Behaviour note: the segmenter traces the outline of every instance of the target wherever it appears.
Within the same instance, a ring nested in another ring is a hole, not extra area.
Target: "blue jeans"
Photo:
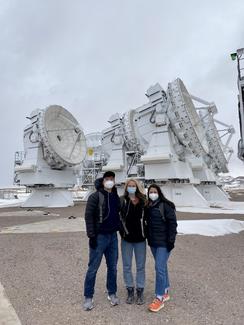
[[[136,265],[136,287],[139,288],[144,288],[145,284],[145,273],[146,251],[146,241],[135,243],[131,243],[126,241],[122,239],[121,242],[121,247],[123,266],[123,275],[126,288],[127,287],[134,287],[134,282],[132,272],[132,262],[133,252],[134,250]]]
[[[169,281],[167,263],[170,253],[168,252],[166,247],[150,247],[155,261],[156,282],[155,283],[155,295],[162,296],[166,293],[170,286]]]
[[[88,268],[85,279],[84,286],[84,296],[88,298],[92,298],[94,294],[94,290],[97,272],[102,260],[103,255],[105,256],[107,267],[107,279],[106,284],[107,290],[109,295],[117,293],[117,273],[118,251],[118,244],[117,233],[115,232],[111,234],[98,234],[97,239],[97,245],[96,249],[89,248],[89,259]]]

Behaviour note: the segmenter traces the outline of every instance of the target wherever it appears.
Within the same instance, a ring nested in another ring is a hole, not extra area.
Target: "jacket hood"
[[[96,179],[94,183],[95,189],[98,191],[102,191],[103,193],[103,191],[107,193],[104,189],[103,182],[103,178],[101,177],[97,179]],[[117,193],[117,190],[115,186],[112,188],[112,192]]]
[[[151,200],[151,205],[150,203],[149,207],[154,207],[160,204],[161,202],[160,198],[156,199],[158,200],[152,201]]]
[[[94,185],[97,191],[98,190],[103,189],[103,178],[101,177],[97,179],[96,179],[94,183]]]

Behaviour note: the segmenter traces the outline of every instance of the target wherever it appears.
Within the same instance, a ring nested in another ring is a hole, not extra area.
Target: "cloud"
[[[34,1],[30,0],[11,0],[0,2],[0,40],[1,44],[0,55],[1,71],[0,78],[1,96],[0,101],[1,119],[0,123],[2,156],[0,171],[0,184],[12,183],[13,165],[13,155],[16,150],[22,149],[22,138],[23,128],[27,124],[25,118],[34,108],[44,108],[51,104],[60,104],[72,112],[87,133],[108,127],[107,120],[114,112],[123,112],[146,103],[145,91],[151,85],[159,81],[165,89],[168,82],[177,77],[181,78],[190,92],[204,98],[215,101],[219,109],[218,118],[233,124],[238,131],[236,72],[235,64],[229,59],[229,54],[238,48],[242,47],[244,2],[239,0],[235,4],[225,1],[175,1],[167,2],[159,0],[150,1],[138,0],[105,1],[55,0]],[[230,144],[236,148],[238,136]]]

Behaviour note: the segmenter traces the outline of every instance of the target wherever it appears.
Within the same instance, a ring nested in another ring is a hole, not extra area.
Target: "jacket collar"
[[[150,202],[152,203],[148,206],[150,207],[154,207],[160,203],[161,202],[159,197],[157,200],[153,201]]]

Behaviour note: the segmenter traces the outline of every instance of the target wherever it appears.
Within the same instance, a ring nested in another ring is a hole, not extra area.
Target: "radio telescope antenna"
[[[81,163],[85,154],[84,146],[85,142],[85,138],[83,132],[76,119],[67,110],[60,106],[54,105],[47,108],[47,109],[40,112],[40,117],[38,125],[39,125],[40,133],[44,149],[44,156],[48,164],[55,169],[60,169],[69,166],[73,166]]]
[[[190,95],[193,100],[204,105],[200,107],[196,107],[196,109],[199,113],[203,127],[204,127],[209,150],[210,163],[210,167],[215,174],[228,172],[228,165],[230,158],[233,153],[233,149],[229,147],[229,144],[233,135],[236,132],[233,126],[222,122],[213,117],[218,111],[216,106],[212,101],[212,103],[192,95]],[[217,124],[221,126],[221,129],[217,128]],[[223,143],[224,138],[227,140]]]
[[[167,113],[171,122],[171,126],[178,138],[192,153],[198,157],[203,155],[207,155],[209,151],[204,129],[201,122],[199,115],[197,113],[191,98],[186,88],[181,79],[178,78],[174,81],[168,84],[168,93],[170,102],[169,107]]]
[[[67,189],[74,186],[76,182],[76,172],[80,167],[86,153],[86,144],[84,134],[79,124],[72,114],[62,107],[57,105],[52,105],[43,110],[38,109],[32,112],[29,119],[31,123],[24,130],[24,141],[25,157],[22,164],[16,167],[15,169],[20,185],[25,185],[32,189],[32,193],[24,204],[25,207],[42,206],[62,206],[73,205],[72,195]]]
[[[169,84],[167,94],[158,83],[150,87],[146,93],[148,100],[146,104],[122,114],[117,113],[112,115],[109,119],[110,126],[102,131],[101,142],[100,171],[112,170],[116,172],[116,182],[122,184],[126,177],[138,177],[146,183],[158,182],[166,193],[178,205],[186,205],[193,204],[197,206],[209,206],[209,202],[226,200],[226,196],[217,185],[217,173],[227,171],[228,158],[226,155],[230,153],[229,145],[230,137],[223,146],[222,139],[224,135],[220,135],[215,123],[222,123],[214,119],[208,102],[206,114],[192,102],[197,98],[190,95],[182,81],[179,78]],[[89,167],[90,171],[95,170],[90,163],[94,161],[87,156],[83,166]],[[98,146],[94,145],[91,141],[91,157]],[[224,129],[234,130],[223,123]],[[87,136],[87,143],[92,139]]]

